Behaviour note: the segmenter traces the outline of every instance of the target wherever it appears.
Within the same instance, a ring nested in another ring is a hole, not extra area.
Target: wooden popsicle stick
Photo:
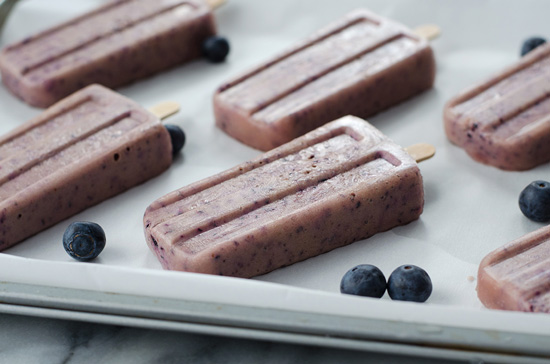
[[[417,163],[429,159],[435,155],[435,148],[433,145],[425,143],[418,143],[405,148],[405,151],[415,159]]]
[[[413,33],[430,41],[436,39],[441,33],[441,31],[440,27],[434,24],[426,24],[417,27],[413,29]]]
[[[180,105],[176,102],[169,101],[165,101],[158,104],[148,109],[148,110],[161,120],[162,120],[176,113],[180,110]]]
[[[227,0],[206,0],[206,3],[212,8],[210,9],[215,9],[223,5],[226,1]]]

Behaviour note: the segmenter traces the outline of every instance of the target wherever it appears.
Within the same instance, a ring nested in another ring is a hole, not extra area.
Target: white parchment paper
[[[302,288],[326,292],[332,300],[340,299],[339,284],[342,274],[358,263],[376,264],[387,276],[401,264],[415,264],[427,270],[433,280],[434,291],[426,306],[445,312],[465,308],[487,312],[478,301],[475,290],[478,263],[487,253],[509,241],[542,226],[523,217],[517,203],[520,191],[534,179],[549,179],[550,164],[525,172],[506,172],[474,162],[459,148],[450,144],[443,133],[442,112],[444,102],[466,87],[485,78],[517,60],[522,40],[533,35],[550,36],[547,18],[550,6],[547,1],[477,0],[343,0],[335,1],[301,0],[260,1],[256,0],[228,0],[227,4],[216,10],[219,32],[230,39],[232,50],[227,62],[217,65],[200,60],[117,90],[147,107],[164,100],[181,102],[182,111],[168,121],[180,125],[187,133],[187,144],[169,171],[158,177],[83,212],[0,254],[0,279],[29,283],[76,287],[86,282],[84,289],[126,291],[131,287],[142,294],[188,297],[194,293],[179,291],[178,282],[187,283],[198,275],[164,272],[146,245],[143,233],[142,217],[146,207],[157,198],[182,186],[221,171],[256,156],[259,152],[235,141],[215,127],[211,100],[214,89],[225,80],[264,60],[352,9],[362,6],[412,27],[428,23],[438,24],[442,29],[442,36],[432,42],[438,66],[435,87],[413,99],[373,117],[369,121],[402,146],[426,141],[437,147],[436,157],[421,164],[425,187],[425,210],[420,220],[323,255],[273,272],[250,281],[236,278],[209,277],[227,287],[248,287],[246,292],[261,292],[266,295],[280,293],[281,286],[263,283],[268,282],[282,284],[285,292],[304,292]],[[25,0],[18,5],[7,23],[0,45],[4,46],[101,4],[98,0],[61,1]],[[108,240],[106,249],[94,263],[80,263],[72,260],[63,250],[61,238],[67,224],[77,220],[95,221],[104,227]],[[39,113],[39,109],[29,107],[0,87],[0,132],[4,133]],[[522,315],[504,314],[512,328],[519,327]],[[212,300],[225,300],[212,292],[201,292],[198,286],[195,295]],[[390,311],[397,306],[386,296],[381,300]],[[230,299],[251,305],[249,298],[236,295]],[[326,309],[338,313],[337,304]],[[130,282],[132,276],[141,282]]]

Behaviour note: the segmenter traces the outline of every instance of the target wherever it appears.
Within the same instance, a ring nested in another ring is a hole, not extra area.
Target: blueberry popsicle
[[[423,209],[423,183],[417,164],[409,154],[364,120],[351,116],[347,116],[324,125],[309,133],[243,164],[175,191],[153,202],[144,213],[144,227],[147,243],[165,269],[241,277],[253,277],[323,253],[418,219]]]
[[[477,293],[480,300],[487,308],[532,312],[541,312],[550,313],[550,226],[545,226],[514,241],[488,254],[482,261],[479,268]]]
[[[4,85],[14,94],[32,106],[47,107],[66,96],[89,84],[98,83],[111,88],[115,88],[201,56],[202,42],[216,31],[211,7],[204,0],[116,0],[107,3],[99,8],[67,22],[6,47],[0,54],[0,69]]]
[[[5,249],[42,230],[89,207],[160,174],[170,166],[172,159],[172,148],[170,134],[155,116],[134,102],[102,86],[91,85],[66,98],[47,109],[43,113],[0,138],[0,251]]]
[[[247,145],[265,151],[283,144],[332,120],[349,114],[366,118],[409,98],[432,86],[435,75],[435,62],[432,50],[426,39],[418,36],[404,26],[362,9],[358,9],[325,27],[281,54],[220,86],[213,97],[216,125],[231,136]]]
[[[550,160],[550,45],[543,45],[532,51],[515,64],[507,68],[500,73],[462,92],[447,103],[444,110],[444,122],[446,134],[450,141],[461,147],[476,161],[506,170],[527,170]]]

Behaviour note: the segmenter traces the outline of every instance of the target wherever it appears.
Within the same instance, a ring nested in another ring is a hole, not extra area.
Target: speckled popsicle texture
[[[42,230],[87,208],[160,174],[170,166],[172,159],[172,149],[169,134],[157,118],[132,101],[99,85],[92,85],[55,104],[40,115],[0,138],[0,250],[5,249]]]
[[[444,110],[444,122],[446,134],[450,141],[461,147],[476,161],[506,170],[527,170],[550,161],[550,45],[544,45],[529,53],[518,62],[485,81],[461,93],[447,103]]]
[[[339,117],[350,115],[366,118],[432,87],[435,76],[435,62],[430,45],[403,26],[361,8],[350,13],[279,55],[244,74],[222,84],[214,94],[214,109],[217,126],[231,136],[248,145],[264,151],[274,148]]]
[[[488,254],[481,262],[478,273],[478,285],[477,290],[480,301],[488,308],[507,310],[550,313],[550,226],[545,226],[514,241]]]
[[[80,17],[6,47],[0,54],[0,69],[4,85],[14,94],[32,106],[46,107],[85,86],[96,82],[113,89],[201,56],[201,48],[203,40],[216,33],[213,15],[205,2],[198,0],[118,0],[109,3]]]
[[[151,204],[144,215],[144,226],[147,243],[165,269],[241,277],[252,277],[298,262],[417,219],[423,210],[423,183],[417,164],[405,151],[363,120],[349,116],[330,123],[248,162],[170,193]]]

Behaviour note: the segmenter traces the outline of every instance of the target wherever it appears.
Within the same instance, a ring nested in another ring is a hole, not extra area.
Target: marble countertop
[[[134,364],[149,363],[230,363],[320,363],[378,363],[391,364],[395,363],[426,364],[453,364],[462,362],[437,359],[402,357],[366,352],[281,343],[199,335],[177,332],[87,323],[82,322],[5,314],[0,314],[0,363],[16,364],[21,363],[130,363]]]

